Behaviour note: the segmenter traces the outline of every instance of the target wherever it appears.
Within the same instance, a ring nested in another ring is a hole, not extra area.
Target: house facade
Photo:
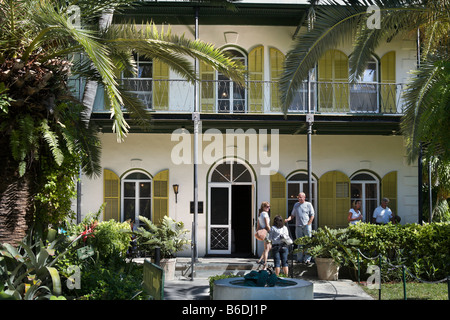
[[[145,103],[152,116],[150,124],[144,125],[130,121],[131,130],[124,142],[118,143],[112,129],[109,111],[99,90],[91,118],[101,129],[103,177],[96,179],[81,178],[81,215],[97,211],[102,204],[106,203],[103,219],[133,220],[139,223],[138,215],[143,215],[157,223],[165,214],[193,229],[193,217],[191,203],[194,199],[194,182],[198,183],[197,247],[198,255],[256,255],[261,253],[263,245],[254,238],[259,206],[264,201],[271,202],[271,218],[277,215],[288,217],[299,192],[305,192],[316,210],[314,228],[325,226],[336,228],[348,226],[347,218],[352,200],[361,199],[364,221],[368,222],[382,197],[389,197],[391,210],[402,218],[401,223],[418,222],[418,170],[416,164],[408,164],[403,138],[399,132],[399,125],[402,114],[402,93],[409,74],[416,64],[416,39],[398,36],[376,50],[361,80],[355,84],[348,81],[348,59],[353,51],[350,44],[330,50],[322,57],[284,116],[279,103],[278,80],[282,72],[283,62],[308,6],[300,1],[243,1],[237,4],[237,11],[229,11],[221,7],[199,6],[186,2],[144,2],[138,9],[126,11],[112,23],[120,23],[122,19],[147,20],[151,18],[157,25],[170,24],[173,33],[195,39],[195,16],[197,11],[199,38],[227,51],[246,66],[248,74],[245,88],[240,87],[210,67],[199,64],[200,82],[195,86],[182,79],[162,63],[137,56],[138,76],[123,75],[120,81]],[[311,169],[312,195],[308,187],[308,165]],[[194,119],[199,120],[198,136],[194,135]],[[194,154],[198,160],[194,179]],[[307,134],[309,120],[312,125],[311,135]],[[190,256],[190,248],[180,255]],[[176,195],[174,185],[179,187]]]

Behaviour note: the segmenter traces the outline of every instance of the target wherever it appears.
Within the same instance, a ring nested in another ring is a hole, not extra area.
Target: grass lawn
[[[447,282],[432,284],[426,283],[406,282],[406,294],[407,300],[449,300],[448,291],[448,287]],[[403,282],[397,283],[383,283],[381,286],[381,300],[404,300],[404,295]],[[360,284],[363,290],[377,300],[379,299],[379,291],[376,289],[368,289],[365,284]]]

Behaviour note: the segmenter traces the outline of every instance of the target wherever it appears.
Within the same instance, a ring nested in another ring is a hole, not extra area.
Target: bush
[[[420,225],[416,224],[409,224],[403,225],[395,224],[379,225],[361,223],[349,227],[349,237],[358,239],[361,243],[357,246],[363,254],[368,257],[374,257],[380,254],[393,265],[405,265],[412,274],[423,280],[432,281],[441,280],[447,277],[450,273],[450,258],[449,254],[450,244],[450,223],[436,223]],[[382,266],[382,275],[388,275],[390,279],[383,278],[386,280],[397,280],[392,277],[398,277],[401,272],[401,268],[393,268],[388,266],[383,259]],[[373,260],[361,259],[362,263],[361,270],[365,270],[369,264],[378,264],[378,260]]]

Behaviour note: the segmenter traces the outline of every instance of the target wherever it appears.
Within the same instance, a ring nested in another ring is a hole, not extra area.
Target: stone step
[[[235,274],[233,275],[243,276],[253,270],[258,270],[259,266],[256,262],[256,259],[223,258],[199,258],[194,265],[195,277],[200,278],[207,278],[213,276]],[[289,266],[293,266],[296,274],[306,278],[311,277],[317,277],[317,272],[314,264],[308,265],[289,261]],[[190,277],[192,262],[190,258],[183,258],[179,257],[176,264],[175,277],[179,278],[186,277]],[[268,264],[273,266],[273,260],[269,259]]]

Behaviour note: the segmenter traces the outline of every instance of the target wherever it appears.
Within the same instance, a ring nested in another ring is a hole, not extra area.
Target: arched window
[[[293,207],[296,202],[299,202],[297,197],[300,192],[304,192],[306,195],[306,201],[311,202],[314,208],[317,208],[316,200],[317,188],[317,183],[316,179],[312,176],[312,197],[309,196],[308,183],[308,175],[302,171],[301,173],[297,173],[288,178],[287,183],[288,187],[287,189],[288,195],[287,193],[288,201],[288,216],[292,211]]]
[[[229,79],[228,77],[220,73],[218,73],[217,77],[218,81],[217,86],[217,111],[220,113],[244,113],[246,110],[246,94],[245,89]],[[226,51],[232,56],[233,61],[234,60],[240,61],[243,65],[246,65],[246,56],[241,52],[235,49]]]
[[[135,171],[125,176],[122,180],[122,211],[121,220],[123,221],[130,220],[135,222],[135,225],[140,225],[139,216],[143,216],[151,220],[151,179],[147,174],[140,171]]]
[[[248,169],[244,165],[237,162],[227,163],[229,162],[225,162],[220,164],[216,167],[211,175],[211,182],[230,182],[234,183],[243,182],[252,182],[252,178],[250,173]]]
[[[361,172],[354,175],[351,179],[351,201],[357,200],[361,200],[362,204],[361,210],[363,214],[363,221],[370,222],[372,214],[374,210],[378,205],[379,201],[379,181],[377,177],[370,173],[366,172]]]

